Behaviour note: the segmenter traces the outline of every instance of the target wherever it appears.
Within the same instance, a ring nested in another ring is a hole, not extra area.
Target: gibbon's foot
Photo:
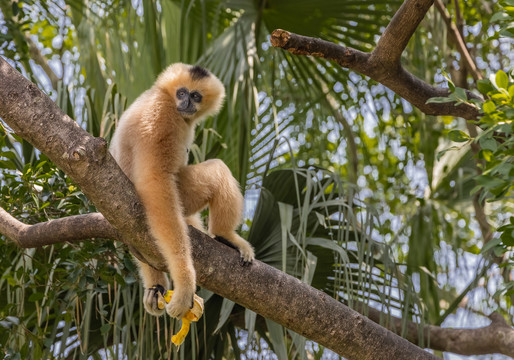
[[[243,266],[248,266],[252,263],[255,258],[254,249],[247,243],[246,243],[238,249],[240,253],[241,256],[240,261],[240,265]]]
[[[224,238],[220,236],[215,236],[214,239],[230,247],[239,251],[240,255],[240,265],[244,267],[244,266],[248,266],[252,263],[255,258],[254,251],[250,244],[245,241],[240,248],[239,248],[229,241]]]
[[[194,298],[195,292],[190,293],[187,291],[185,292],[175,289],[172,297],[170,301],[166,306],[166,310],[168,314],[172,317],[179,319],[183,318],[188,311],[193,308],[194,304]]]
[[[145,310],[150,314],[156,316],[160,316],[164,313],[164,309],[160,309],[158,305],[159,299],[163,302],[165,302],[163,297],[165,290],[163,286],[157,284],[149,288],[145,289],[144,292],[143,302]]]

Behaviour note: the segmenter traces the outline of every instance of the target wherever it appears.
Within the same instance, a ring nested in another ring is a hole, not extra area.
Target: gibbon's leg
[[[245,264],[250,262],[255,258],[252,246],[234,231],[241,223],[244,200],[237,182],[226,165],[220,160],[212,159],[199,164],[187,166],[181,169],[178,175],[178,184],[186,216],[198,212],[209,204],[209,232],[214,235],[223,237],[239,249],[242,263]]]
[[[139,152],[134,160],[133,181],[139,196],[144,206],[148,224],[151,232],[161,253],[166,260],[174,287],[174,294],[171,301],[166,306],[166,310],[169,315],[176,318],[181,318],[193,306],[194,296],[196,289],[196,277],[192,259],[190,241],[186,222],[184,216],[175,179],[175,175],[165,172],[162,166],[160,156]],[[146,286],[156,279],[152,278],[155,272],[140,271],[144,278],[143,282]],[[150,294],[145,298],[145,308],[152,307],[153,301]],[[165,284],[152,284],[152,287],[165,286]]]
[[[186,219],[187,226],[188,225],[190,225],[201,231],[205,233],[207,233],[207,232],[204,226],[203,222],[199,213],[195,213],[195,214],[187,216]]]

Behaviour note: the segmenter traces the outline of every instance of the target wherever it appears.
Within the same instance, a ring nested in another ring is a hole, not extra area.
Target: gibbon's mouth
[[[178,109],[180,114],[183,115],[189,115],[189,116],[194,114],[198,111],[195,109],[182,109],[184,110]]]
[[[183,101],[177,108],[177,109],[182,116],[190,116],[196,113],[197,111],[196,107],[193,103],[188,101]]]

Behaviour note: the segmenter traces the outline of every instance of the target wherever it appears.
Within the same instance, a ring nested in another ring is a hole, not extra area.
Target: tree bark
[[[385,327],[397,334],[401,335],[403,332],[405,338],[415,344],[419,344],[422,340],[428,348],[436,350],[464,355],[476,355],[498,353],[506,355],[514,358],[514,329],[506,323],[505,319],[499,313],[494,313],[489,316],[491,324],[482,328],[468,329],[445,328],[432,325],[424,325],[421,330],[419,324],[412,322],[406,322],[400,318],[389,316],[373,308],[367,306],[363,304],[359,304],[355,309],[377,323],[385,323]]]
[[[354,70],[384,85],[428,115],[447,115],[459,117],[470,120],[478,119],[479,112],[477,108],[469,104],[441,103],[427,103],[427,100],[433,97],[446,97],[450,94],[448,88],[435,87],[426,83],[406,70],[401,63],[401,55],[412,35],[430,7],[434,0],[406,0],[394,16],[382,35],[375,48],[371,53],[367,53],[319,39],[296,34],[280,29],[274,30],[271,35],[271,42],[274,47],[278,47],[297,55],[310,55],[334,61],[341,66]],[[472,93],[467,91],[468,99],[478,97]]]
[[[74,242],[86,240],[93,238],[104,238],[120,240],[119,234],[105,218],[102,214],[96,213],[66,217],[32,225],[27,225],[20,222],[14,218],[2,208],[0,208],[0,232],[15,242],[19,246],[23,248],[32,248],[45,246],[63,242]]]

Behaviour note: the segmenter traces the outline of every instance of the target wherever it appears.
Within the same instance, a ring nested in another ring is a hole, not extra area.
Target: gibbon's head
[[[160,74],[156,82],[156,86],[168,93],[174,100],[178,111],[184,119],[194,121],[199,120],[207,116],[216,114],[220,110],[225,94],[225,90],[223,85],[219,79],[207,70],[199,66],[188,65],[181,63],[172,64]]]

